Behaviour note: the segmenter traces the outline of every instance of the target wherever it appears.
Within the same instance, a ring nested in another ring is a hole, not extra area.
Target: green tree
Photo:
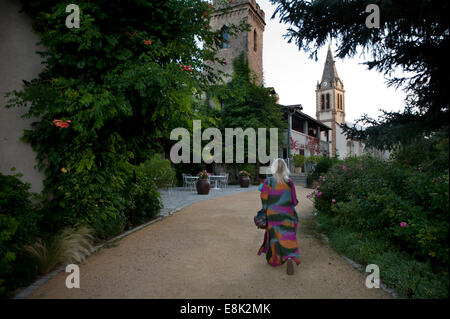
[[[225,128],[241,128],[244,130],[247,128],[254,128],[257,134],[258,128],[266,128],[267,139],[266,150],[269,151],[269,128],[278,128],[278,142],[283,144],[283,131],[288,125],[282,110],[282,106],[276,103],[276,99],[267,88],[257,84],[256,79],[249,67],[248,62],[242,54],[233,61],[233,72],[231,81],[218,89],[218,100],[221,101],[220,122],[221,129],[224,133]],[[248,147],[246,147],[244,159],[246,163],[248,159]],[[259,162],[258,155],[256,154],[257,163]]]
[[[66,28],[65,21],[68,14],[65,10],[70,1],[25,0],[23,9],[33,18],[33,30],[40,35],[40,44],[46,49],[39,54],[43,57],[45,67],[36,79],[25,82],[22,90],[9,93],[9,107],[29,106],[26,116],[39,118],[25,134],[24,139],[32,144],[38,152],[38,166],[46,172],[45,191],[54,194],[48,208],[44,225],[51,230],[86,219],[116,220],[128,206],[127,186],[132,178],[134,167],[169,144],[170,131],[175,127],[188,126],[192,118],[193,108],[200,95],[217,77],[204,61],[219,61],[215,54],[220,43],[221,31],[212,32],[209,28],[210,15],[215,9],[208,3],[198,0],[140,1],[85,1],[78,3],[80,10],[80,28]]]
[[[281,21],[290,24],[286,36],[289,42],[294,41],[298,47],[317,59],[317,52],[331,37],[338,42],[337,56],[341,58],[354,56],[358,52],[367,53],[370,57],[366,63],[369,69],[376,69],[389,77],[387,83],[402,88],[407,92],[406,107],[403,112],[395,112],[383,111],[383,115],[378,119],[373,119],[365,115],[357,121],[370,126],[364,131],[344,125],[344,131],[350,138],[365,139],[366,145],[384,149],[392,149],[400,142],[407,143],[413,141],[414,137],[431,134],[442,127],[448,131],[449,111],[449,92],[447,87],[450,80],[448,52],[449,46],[449,29],[448,3],[434,0],[392,1],[372,0],[368,1],[347,1],[325,0],[303,1],[271,0],[272,4],[276,4],[277,8],[273,16],[279,15]],[[365,21],[368,15],[365,11],[367,4],[377,4],[380,9],[380,28],[366,28]],[[404,70],[407,74],[400,77],[390,77],[395,70]]]

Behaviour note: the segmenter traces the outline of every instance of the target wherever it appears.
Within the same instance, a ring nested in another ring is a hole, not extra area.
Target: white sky
[[[315,118],[315,95],[316,83],[321,80],[328,44],[319,50],[317,62],[308,58],[309,53],[300,52],[294,43],[288,44],[282,35],[286,34],[287,25],[279,23],[279,16],[270,20],[276,7],[270,4],[269,0],[256,0],[265,14],[265,28],[263,42],[263,67],[265,87],[274,87],[280,98],[280,104],[286,105],[295,104],[302,104],[303,112]],[[335,62],[338,74],[344,84],[345,93],[346,121],[354,122],[365,113],[374,118],[382,113],[377,110],[382,109],[390,111],[397,111],[403,109],[405,94],[401,89],[395,90],[393,86],[388,88],[382,74],[374,70],[369,71],[365,65],[359,64],[365,60],[357,55],[353,58],[341,60],[335,57]],[[336,46],[332,44],[333,54]]]

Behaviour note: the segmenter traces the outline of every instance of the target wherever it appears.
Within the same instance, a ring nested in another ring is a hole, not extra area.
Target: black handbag
[[[254,220],[255,224],[258,228],[266,228],[267,226],[267,219],[265,211],[262,209],[259,211],[258,211],[256,216],[254,216]]]

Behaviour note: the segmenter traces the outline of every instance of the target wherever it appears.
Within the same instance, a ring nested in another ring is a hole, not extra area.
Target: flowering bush
[[[418,170],[402,166],[394,162],[385,162],[369,157],[347,159],[344,164],[336,164],[325,174],[319,177],[318,182],[313,192],[309,196],[314,202],[316,209],[322,214],[327,214],[334,218],[337,225],[345,226],[355,231],[385,239],[395,246],[421,260],[426,260],[438,265],[447,265],[449,249],[448,245],[449,209],[449,177],[448,172],[422,172]]]
[[[312,166],[313,164],[313,170],[309,173],[307,177],[308,187],[310,187],[314,182],[317,183],[319,182],[319,178],[327,172],[334,165],[338,163],[341,163],[342,161],[336,158],[332,158],[323,156],[321,156],[314,155],[307,158],[306,159],[307,162],[311,163]]]

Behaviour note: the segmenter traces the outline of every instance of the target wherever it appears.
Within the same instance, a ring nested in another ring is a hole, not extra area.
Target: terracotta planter
[[[248,187],[250,183],[250,178],[247,176],[241,176],[239,179],[241,189],[242,188],[248,188]]]
[[[197,182],[196,186],[197,188],[197,193],[200,194],[205,195],[209,194],[210,188],[210,182],[206,179],[199,179]]]

